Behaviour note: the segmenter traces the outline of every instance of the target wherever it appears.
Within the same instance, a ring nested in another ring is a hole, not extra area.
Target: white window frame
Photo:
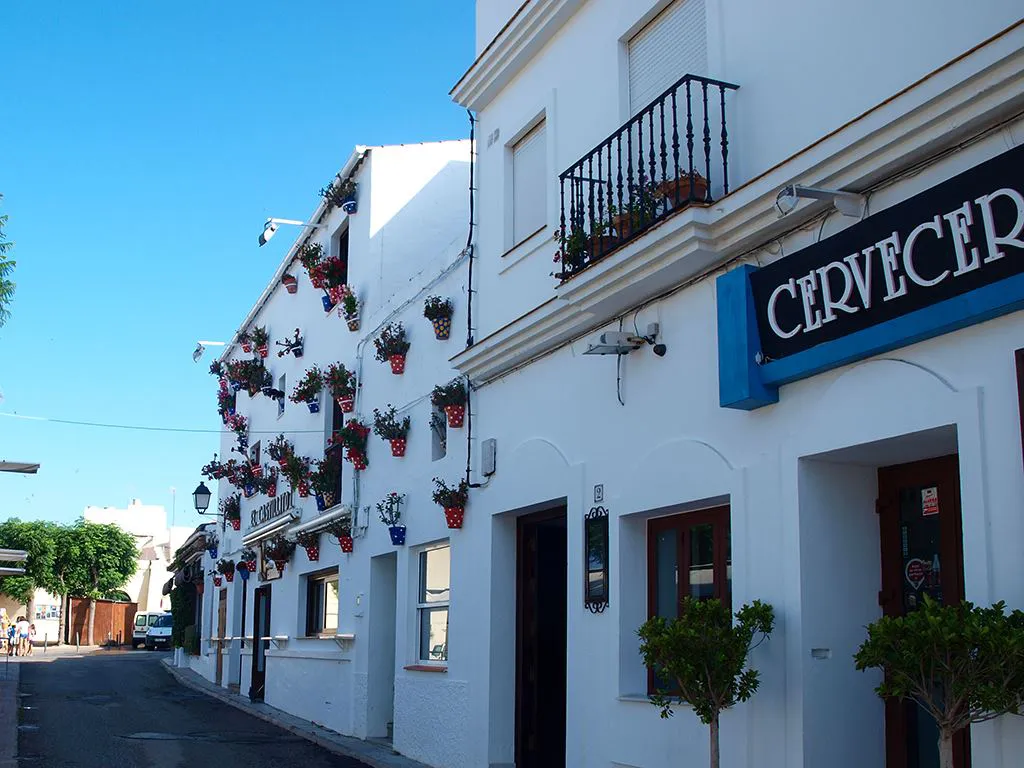
[[[549,181],[550,167],[548,126],[547,115],[543,112],[529,122],[506,144],[507,194],[508,203],[506,207],[507,215],[506,226],[507,230],[506,245],[507,251],[511,251],[548,228],[549,220]],[[539,146],[532,148],[541,158],[542,167],[537,182],[537,191],[542,197],[541,208],[542,214],[538,226],[519,232],[516,223],[516,151],[529,141],[539,142]]]
[[[451,575],[451,550],[449,540],[422,549],[417,555],[416,582],[416,590],[415,653],[418,664],[444,667],[448,667],[448,635],[450,631]],[[449,549],[449,574],[448,587],[449,599],[443,601],[421,602],[420,597],[425,588],[423,581],[425,577],[425,562],[430,552],[443,549]],[[429,658],[423,658],[421,644],[423,619],[432,611],[441,608],[446,609],[448,618],[443,659]]]
[[[303,615],[303,635],[307,637],[334,637],[338,632],[338,626],[340,622],[340,609],[341,605],[340,592],[340,575],[337,568],[314,572],[305,576],[303,580],[306,593],[305,611]],[[311,606],[309,602],[310,592],[312,585],[321,581],[323,585],[322,591],[318,590],[322,602],[318,609],[320,628],[310,634],[310,614]],[[331,582],[336,583],[338,590],[338,601],[336,609],[336,626],[332,627],[326,626],[326,602],[328,586]]]

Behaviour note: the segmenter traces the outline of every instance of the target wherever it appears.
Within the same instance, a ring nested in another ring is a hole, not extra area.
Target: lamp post
[[[201,515],[205,515],[209,507],[211,496],[211,492],[202,481],[199,485],[193,492],[194,505],[197,513]]]

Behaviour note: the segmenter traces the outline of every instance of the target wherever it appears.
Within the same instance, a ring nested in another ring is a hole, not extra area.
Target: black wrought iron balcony
[[[582,271],[668,217],[691,205],[705,205],[729,191],[726,95],[739,87],[732,84],[688,74],[560,175],[561,214],[556,238],[559,242],[561,269],[555,275],[563,281]]]

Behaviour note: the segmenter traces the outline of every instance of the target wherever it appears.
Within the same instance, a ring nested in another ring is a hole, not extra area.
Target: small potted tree
[[[405,499],[405,495],[392,491],[381,501],[377,503],[376,507],[382,523],[388,526],[389,534],[393,545],[400,546],[405,544],[406,536],[406,526],[401,524],[401,507]]]
[[[1019,714],[1024,700],[1024,614],[1019,609],[1005,614],[1005,603],[1001,601],[988,608],[978,607],[968,602],[943,606],[924,593],[922,605],[902,617],[885,616],[867,627],[868,637],[854,656],[857,669],[880,668],[886,675],[876,691],[881,698],[914,701],[934,719],[939,731],[938,747],[940,768],[954,768],[954,736],[969,724],[986,721],[1005,713]]]
[[[319,533],[313,532],[305,532],[297,535],[297,544],[306,550],[307,558],[310,562],[317,562],[319,559]]]
[[[252,344],[259,356],[264,359],[268,357],[269,351],[269,334],[265,326],[257,326],[252,329],[251,334]]]
[[[348,371],[342,363],[332,363],[324,373],[325,385],[329,391],[331,396],[337,403],[342,413],[351,413],[354,409],[354,400],[356,388],[356,380],[354,372]]]
[[[348,178],[344,179],[336,178],[328,185],[321,189],[319,194],[331,205],[341,208],[346,214],[351,215],[357,213],[357,183]]]
[[[354,419],[349,419],[341,430],[336,431],[335,442],[346,447],[346,458],[353,463],[354,468],[361,471],[368,467],[367,448],[367,439],[371,428]]]
[[[230,559],[220,559],[216,566],[217,570],[224,578],[229,583],[233,582],[236,567],[235,565],[235,561]]]
[[[274,562],[277,570],[283,573],[285,565],[295,550],[295,543],[288,540],[281,534],[270,539],[264,543],[264,553],[266,557]]]
[[[443,481],[435,477],[433,481],[436,487],[433,493],[433,501],[444,509],[446,522],[449,529],[461,529],[463,524],[465,509],[468,502],[468,496],[469,486],[467,481],[463,479],[456,485],[450,487]]]
[[[351,517],[345,517],[332,522],[326,529],[328,533],[336,538],[343,553],[352,553],[354,542],[352,535]]]
[[[393,374],[400,375],[404,372],[407,352],[411,345],[406,339],[406,334],[403,323],[390,323],[382,329],[380,335],[374,340],[375,348],[375,358],[380,362],[389,362]]]
[[[674,703],[689,705],[700,719],[710,727],[710,767],[719,768],[719,718],[722,711],[750,698],[759,686],[759,672],[746,666],[749,652],[769,636],[775,624],[772,606],[756,600],[737,611],[734,620],[728,608],[716,599],[696,600],[686,596],[680,606],[678,618],[651,617],[637,632],[641,640],[640,651],[646,665],[653,669],[657,678],[668,682],[671,688],[651,696],[652,703],[660,708],[663,719],[672,716]]]
[[[338,484],[338,475],[340,471],[340,459],[335,458],[335,453],[329,452],[324,459],[313,462],[314,466],[310,476],[310,481],[315,497],[318,510],[323,511],[333,506],[339,501],[336,497],[336,492]]]
[[[319,395],[323,387],[323,372],[315,365],[305,371],[303,377],[295,387],[289,399],[296,403],[305,403],[311,413],[318,413],[320,409]]]
[[[267,453],[271,459],[277,462],[279,467],[282,469],[287,466],[288,459],[294,451],[292,444],[287,440],[283,434],[279,434],[274,440],[267,444]]]
[[[220,501],[219,506],[226,522],[232,529],[236,531],[240,530],[240,500],[241,498],[239,494],[231,494]]]
[[[386,410],[382,412],[374,408],[374,432],[381,438],[390,442],[393,457],[405,457],[407,438],[411,423],[410,417],[406,416],[402,419],[397,418],[395,408],[389,404]]]
[[[297,360],[303,356],[304,348],[304,340],[300,333],[300,329],[296,328],[294,334],[294,338],[285,337],[283,341],[276,341],[274,344],[283,348],[276,353],[279,358],[291,353]]]
[[[451,331],[451,320],[453,313],[453,305],[450,299],[437,296],[430,296],[424,302],[424,316],[432,322],[436,340],[449,340]]]
[[[434,406],[444,410],[449,427],[454,429],[463,427],[467,397],[467,389],[462,379],[457,378],[443,386],[435,386],[431,395],[431,401]]]

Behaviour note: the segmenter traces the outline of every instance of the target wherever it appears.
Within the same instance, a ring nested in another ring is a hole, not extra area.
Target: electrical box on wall
[[[481,473],[486,477],[493,475],[496,470],[496,439],[490,438],[481,442]]]

